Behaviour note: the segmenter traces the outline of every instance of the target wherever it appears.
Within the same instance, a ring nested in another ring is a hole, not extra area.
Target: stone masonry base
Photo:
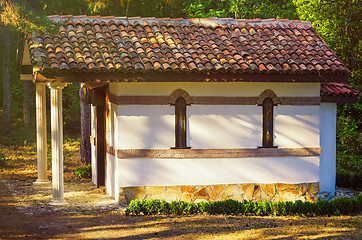
[[[176,200],[181,200],[187,202],[214,201],[220,201],[230,199],[241,201],[243,200],[264,201],[274,202],[283,201],[293,201],[300,200],[304,201],[315,202],[318,200],[319,184],[317,181],[312,183],[288,184],[279,183],[271,184],[233,184],[211,185],[203,185],[187,186],[183,185],[179,186],[151,186],[129,187],[124,187],[120,188],[120,203],[126,204],[135,199],[163,199],[168,202]]]

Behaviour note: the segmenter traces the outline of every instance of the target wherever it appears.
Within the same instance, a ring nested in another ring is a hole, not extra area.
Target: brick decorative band
[[[167,186],[150,186],[128,187],[120,187],[119,202],[125,204],[126,204],[135,199],[163,199],[168,202],[180,200],[188,202],[211,201],[221,201],[229,199],[240,201],[246,200],[259,201],[279,202],[280,201],[291,201],[293,202],[299,200],[304,201],[315,202],[318,200],[319,184],[318,182],[314,182],[310,183],[289,184],[277,183],[262,184],[254,183],[227,184],[213,185],[189,185]]]
[[[130,158],[174,158],[178,159],[189,158],[234,158],[257,157],[272,157],[295,156],[320,156],[320,147],[308,148],[267,148],[245,149],[117,149],[107,144],[107,153],[117,157],[125,159]]]
[[[191,100],[192,104],[203,105],[257,105],[258,103],[259,97],[222,97],[200,96],[193,96]],[[169,105],[170,103],[169,96],[116,96],[110,93],[109,94],[109,102],[119,105]],[[320,105],[321,99],[320,97],[279,97],[281,105]]]

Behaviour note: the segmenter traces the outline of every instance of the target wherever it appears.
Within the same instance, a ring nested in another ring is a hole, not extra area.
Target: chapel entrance
[[[105,175],[106,163],[106,138],[105,140],[106,134],[105,132],[106,128],[106,115],[105,110],[106,86],[96,88],[92,90],[91,99],[92,105],[96,105],[96,150],[97,160],[96,158],[97,166],[97,187],[105,186],[105,181],[106,173]]]

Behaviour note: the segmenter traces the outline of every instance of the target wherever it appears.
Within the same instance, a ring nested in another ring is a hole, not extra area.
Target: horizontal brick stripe
[[[108,153],[119,158],[185,158],[230,158],[253,157],[272,157],[295,156],[320,156],[320,147],[300,148],[266,148],[244,149],[115,149],[114,147],[107,145],[107,153]]]
[[[109,94],[109,98],[110,102],[119,105],[170,105],[169,96],[116,96],[110,93]],[[256,105],[258,102],[258,97],[222,97],[196,96],[191,99],[192,104],[199,105]],[[279,97],[282,105],[320,105],[320,97]]]

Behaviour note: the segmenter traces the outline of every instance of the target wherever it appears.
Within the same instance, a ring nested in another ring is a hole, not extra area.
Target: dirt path
[[[36,191],[46,195],[45,190],[36,186],[30,185],[25,181],[6,180],[0,182],[0,239],[278,239],[362,239],[362,215],[351,216],[310,218],[290,217],[276,217],[215,216],[139,216],[135,217],[121,215],[119,211],[113,210],[100,212],[101,208],[94,207],[92,211],[87,204],[87,197],[92,194],[85,193],[83,199],[78,199],[77,212],[74,212],[74,202],[67,206],[73,210],[55,211],[49,211],[50,207],[42,199],[36,200],[26,195],[37,195]],[[73,185],[73,193],[76,185],[79,192],[85,192],[89,186],[85,184],[77,184]],[[109,197],[101,193],[94,195],[92,199]],[[40,210],[42,205],[47,205],[48,211]],[[94,193],[94,189],[87,190]],[[17,186],[16,190],[11,188]]]

